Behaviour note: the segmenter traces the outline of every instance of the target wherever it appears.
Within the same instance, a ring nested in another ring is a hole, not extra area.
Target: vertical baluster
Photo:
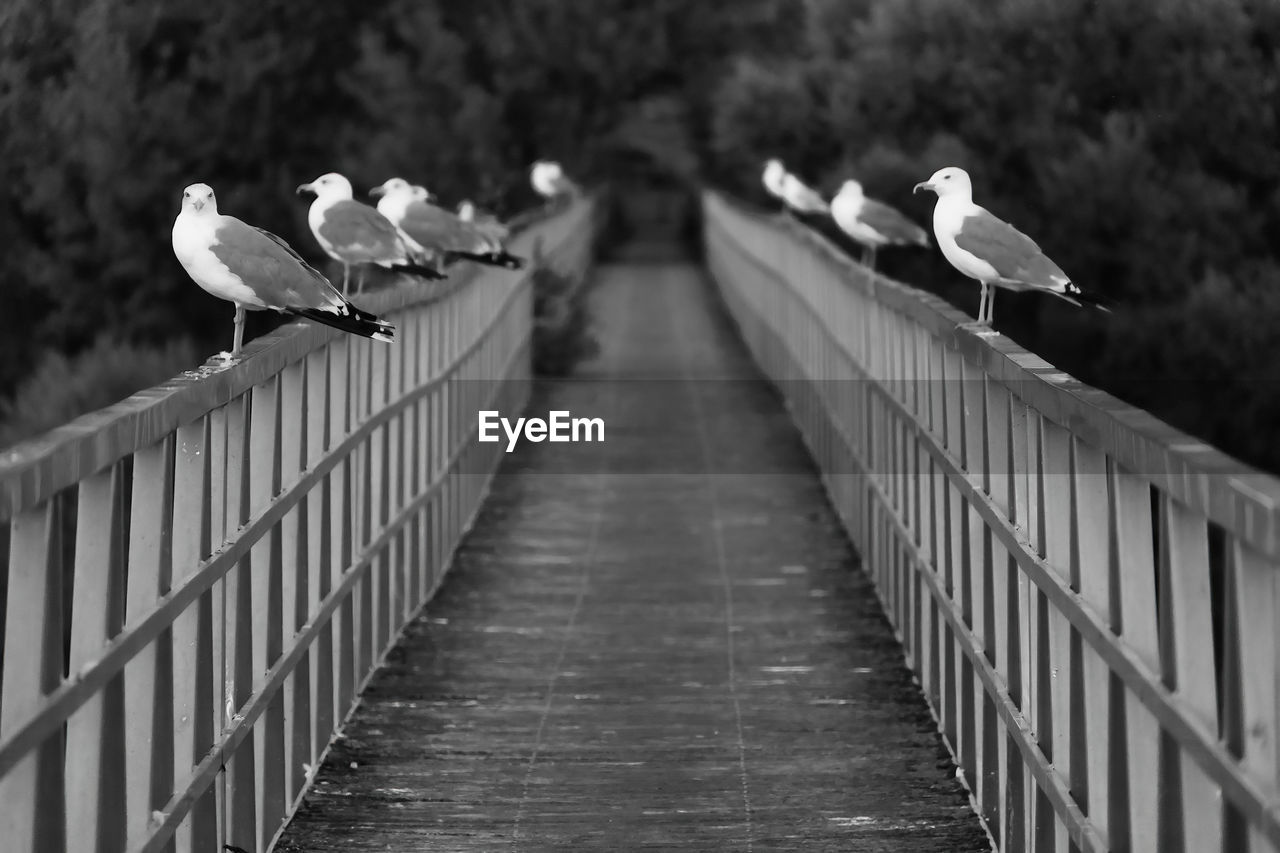
[[[329,521],[331,564],[331,588],[336,587],[352,564],[353,544],[352,518],[353,514],[354,462],[352,452],[332,469],[329,478]],[[354,597],[357,593],[354,587],[343,599],[334,616],[334,635],[335,655],[334,674],[335,694],[334,721],[342,719],[353,698],[356,631]],[[329,412],[328,425],[331,447],[339,445],[350,434],[353,397],[351,351],[348,339],[338,339],[329,345]]]
[[[1073,703],[1072,738],[1072,789],[1103,838],[1110,838],[1110,813],[1113,807],[1113,793],[1111,789],[1111,764],[1113,760],[1112,729],[1118,724],[1112,711],[1121,698],[1113,687],[1110,669],[1091,645],[1082,644],[1082,700]],[[1116,629],[1109,572],[1110,506],[1106,459],[1104,453],[1077,439],[1072,447],[1072,577],[1076,579],[1082,601],[1094,610],[1110,628]]]
[[[125,589],[125,503],[127,499],[124,463],[119,463],[82,481],[78,486],[69,671],[73,675],[100,658],[104,645],[116,636],[123,625]],[[67,720],[66,771],[67,849],[89,853],[105,853],[125,847],[124,754],[123,745],[124,707],[123,678],[115,677]]]
[[[401,418],[396,416],[382,425],[375,433],[373,444],[373,502],[374,536],[382,536],[391,517],[391,498],[395,485],[395,474],[392,466],[396,460],[394,448]],[[377,589],[378,628],[375,660],[380,658],[388,649],[399,626],[394,617],[396,599],[400,593],[397,577],[398,572],[393,560],[395,549],[391,542],[386,542],[374,558],[374,572]],[[374,411],[382,411],[392,397],[391,388],[395,378],[394,367],[396,360],[388,347],[379,347],[373,360],[373,388],[372,405]]]
[[[278,523],[250,547],[251,570],[250,574],[251,600],[252,686],[255,694],[264,689],[266,676],[281,654],[281,577],[283,570],[281,552],[281,529]],[[254,387],[251,393],[251,422],[249,452],[249,493],[251,513],[257,515],[268,506],[280,489],[282,440],[279,378]],[[283,697],[278,691],[254,725],[257,770],[258,836],[260,845],[268,844],[283,816],[285,807],[284,764]]]
[[[241,560],[226,573],[223,585],[224,616],[221,691],[224,718],[228,726],[238,721],[238,716],[253,691],[252,590],[253,563],[251,557]],[[222,409],[225,433],[225,505],[223,539],[230,539],[249,518],[250,417],[248,392],[229,401]],[[257,767],[255,734],[251,729],[248,735],[226,762],[226,779],[224,832],[225,842],[251,850],[257,848]]]
[[[233,566],[227,573],[214,581],[209,593],[210,607],[210,647],[212,658],[207,691],[210,708],[209,713],[215,740],[221,741],[229,723],[224,685],[227,617],[226,600],[226,576],[236,570]],[[209,412],[209,540],[212,551],[220,550],[227,541],[227,412],[225,404]],[[220,771],[213,785],[216,824],[214,835],[215,850],[224,846],[229,808],[227,797],[227,773]]]
[[[213,651],[212,646],[212,597],[208,591],[175,617],[172,624],[173,738],[173,778],[178,790],[185,789],[196,765],[212,746],[214,733],[212,710]],[[181,586],[198,570],[200,563],[210,555],[209,419],[202,418],[178,428],[176,436],[173,507],[172,566],[173,586]],[[216,816],[212,791],[200,797],[174,834],[178,850],[212,850],[217,837]]]
[[[300,502],[286,512],[280,524],[281,554],[281,609],[278,617],[282,628],[282,652],[293,647],[297,633],[308,620],[310,562],[314,557],[309,551],[309,504],[317,499],[318,494],[303,495]],[[285,728],[284,784],[286,802],[293,803],[307,781],[304,765],[311,763],[310,699],[311,650],[308,650],[284,682],[282,699]],[[279,376],[281,423],[281,489],[296,483],[305,466],[308,449],[306,436],[308,392],[307,359],[285,365]]]
[[[127,837],[130,848],[140,845],[148,835],[152,811],[163,807],[172,789],[170,654],[168,635],[163,633],[157,641],[139,652],[125,667],[125,706],[128,710],[125,729],[125,755]],[[129,625],[148,614],[170,586],[173,483],[173,435],[134,454],[125,625]]]
[[[20,512],[10,519],[10,531],[3,676],[0,709],[0,738],[5,738],[37,712],[45,695],[58,687],[63,676],[63,577],[61,531],[63,516],[58,495],[40,505]],[[64,746],[61,731],[32,748],[9,772],[0,777],[0,795],[5,805],[0,811],[0,827],[8,850],[57,853],[65,849],[63,783]]]
[[[1278,781],[1277,728],[1280,711],[1280,633],[1276,619],[1280,610],[1280,588],[1274,564],[1235,537],[1229,537],[1227,543],[1226,587],[1228,603],[1224,637],[1229,653],[1225,688],[1224,729],[1228,748],[1241,759],[1242,769],[1260,790],[1275,793]],[[1270,853],[1276,849],[1255,825],[1243,830],[1229,823],[1225,849],[1248,846],[1249,853]]]
[[[326,476],[309,494],[306,502],[307,524],[307,582],[306,617],[308,621],[315,618],[321,603],[331,591],[333,554],[328,528],[331,515],[331,476]],[[333,686],[335,615],[320,630],[310,656],[310,677],[312,686],[310,724],[313,737],[309,751],[312,770],[329,740],[335,724]],[[310,471],[326,457],[331,445],[329,426],[330,402],[329,360],[332,349],[331,345],[311,352],[307,357],[305,444],[305,467]]]
[[[1138,477],[1114,465],[1111,478],[1113,501],[1111,576],[1113,587],[1117,589],[1121,639],[1139,658],[1147,668],[1149,677],[1159,677],[1160,657],[1156,613],[1154,536],[1149,485]],[[1128,829],[1128,842],[1134,853],[1158,853],[1160,818],[1158,804],[1163,784],[1159,771],[1160,729],[1155,719],[1134,695],[1126,691],[1124,696],[1125,734],[1125,760],[1123,769],[1127,783],[1128,827],[1113,827],[1113,831]],[[1118,846],[1126,840],[1121,837],[1112,841]]]
[[[1162,492],[1160,496],[1160,627],[1163,673],[1166,684],[1175,690],[1207,737],[1215,740],[1218,732],[1216,681],[1213,654],[1213,628],[1209,575],[1208,528],[1204,519]],[[1182,806],[1169,802],[1163,825],[1182,822],[1182,839],[1187,851],[1213,850],[1221,839],[1220,789],[1193,761],[1182,756],[1180,748],[1167,739],[1164,745],[1166,767],[1180,767]]]

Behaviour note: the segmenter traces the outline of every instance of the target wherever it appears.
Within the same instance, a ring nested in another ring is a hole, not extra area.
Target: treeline
[[[996,327],[1090,383],[1107,389],[1253,463],[1280,471],[1280,466],[1280,282],[1280,4],[1270,0],[965,0],[807,0],[807,30],[788,57],[741,58],[718,92],[711,159],[717,183],[763,201],[759,165],[770,155],[830,193],[846,175],[859,176],[872,196],[891,202],[927,225],[933,200],[910,196],[911,186],[943,165],[961,165],[973,175],[976,200],[1028,233],[1077,280],[1112,296],[1121,305],[1110,318],[1035,296],[1000,294]],[[938,291],[973,313],[978,291],[933,252],[881,253],[881,266],[900,279]]]
[[[7,0],[0,16],[0,267],[4,298],[0,319],[0,444],[113,400],[120,387],[139,388],[186,366],[190,354],[224,350],[231,308],[205,295],[187,279],[171,254],[169,233],[183,186],[198,180],[214,186],[221,209],[279,233],[312,261],[324,260],[305,225],[306,204],[292,194],[298,182],[340,170],[361,190],[398,174],[423,182],[450,204],[467,197],[507,215],[533,203],[526,168],[537,157],[559,158],[573,174],[591,180],[607,173],[614,150],[633,144],[684,144],[707,137],[709,104],[727,62],[736,52],[776,53],[802,25],[794,4],[776,0],[690,5],[681,0],[519,0],[336,0],[307,4],[274,0],[145,3],[128,0]],[[673,103],[682,134],[635,134],[657,103]],[[82,390],[104,389],[102,395],[69,394],[65,407],[39,378],[80,375]],[[273,316],[253,314],[249,336],[269,327]],[[146,367],[122,382],[118,374],[133,362]],[[701,129],[684,134],[686,116]]]

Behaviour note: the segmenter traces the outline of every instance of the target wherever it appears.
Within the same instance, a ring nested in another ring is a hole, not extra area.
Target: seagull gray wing
[[[865,199],[861,210],[858,216],[859,220],[879,233],[888,241],[894,243],[918,244],[924,246],[928,245],[927,233],[921,227],[891,206],[871,199]]]
[[[990,264],[1002,278],[1060,292],[1070,280],[1063,270],[1044,254],[1034,240],[981,207],[977,212],[966,217],[955,237],[957,246]]]
[[[245,285],[250,288],[266,307],[280,309],[330,308],[344,304],[342,298],[325,277],[307,263],[281,238],[269,232],[250,226],[232,216],[222,216],[209,250]]]
[[[319,234],[333,246],[335,251],[349,255],[352,262],[372,262],[405,258],[406,250],[394,224],[374,208],[353,200],[342,200],[329,207],[318,230]]]
[[[479,253],[492,250],[488,240],[481,231],[443,208],[421,201],[415,201],[408,206],[399,226],[413,239],[422,245],[447,251]]]

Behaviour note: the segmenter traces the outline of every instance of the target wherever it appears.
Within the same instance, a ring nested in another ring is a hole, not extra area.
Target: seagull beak
[[[204,200],[200,199],[195,199],[190,203],[195,211],[201,211],[205,205]]]
[[[296,189],[296,194],[301,195],[307,192],[314,192],[314,187],[312,183],[306,183],[299,185]]]
[[[923,190],[928,190],[932,191],[936,189],[933,184],[927,181],[916,184],[913,189],[913,194],[917,193]]]
[[[386,194],[387,190],[385,186],[378,186],[369,190],[368,195],[374,198],[380,197]]]

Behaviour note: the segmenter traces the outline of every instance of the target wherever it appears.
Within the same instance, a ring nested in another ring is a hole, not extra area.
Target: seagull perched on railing
[[[296,188],[298,193],[313,192],[316,196],[309,209],[308,222],[315,237],[326,253],[343,265],[343,294],[347,293],[351,266],[373,264],[386,269],[408,273],[430,279],[444,279],[444,274],[433,267],[424,265],[429,253],[406,237],[386,217],[370,206],[354,200],[352,187],[348,179],[338,173],[329,173]],[[363,275],[361,270],[357,283],[357,293],[362,285]]]
[[[184,189],[181,209],[172,228],[172,245],[177,258],[195,283],[210,294],[235,304],[233,350],[219,356],[228,361],[241,355],[245,310],[271,310],[301,316],[341,330],[386,342],[393,340],[394,326],[350,304],[323,275],[306,263],[282,238],[218,212],[213,189],[200,182]]]
[[[929,243],[926,231],[891,206],[866,197],[860,182],[851,179],[846,181],[830,204],[832,218],[844,232],[863,247],[862,263],[874,269],[877,248],[888,245],[917,245],[927,247]]]
[[[940,249],[948,261],[962,273],[981,282],[981,296],[977,323],[990,327],[993,319],[994,286],[1016,291],[1036,291],[1050,294],[1079,306],[1086,302],[1106,311],[1100,296],[1082,291],[1057,264],[1047,257],[1032,239],[973,202],[971,178],[959,167],[946,167],[935,172],[928,181],[916,184],[912,191],[931,190],[938,196],[933,215],[934,233]]]
[[[510,235],[510,229],[493,214],[479,210],[471,200],[462,200],[457,207],[457,217],[464,222],[472,223],[486,233],[502,246]]]
[[[785,211],[784,185],[787,172],[782,162],[773,157],[766,162],[762,175],[762,182],[767,192],[783,203]]]
[[[575,196],[580,194],[580,187],[566,176],[562,167],[558,162],[539,160],[532,165],[530,173],[530,181],[535,191],[552,202],[562,196]]]
[[[509,269],[521,269],[524,265],[524,260],[505,251],[500,243],[475,225],[463,221],[453,213],[430,203],[430,193],[423,187],[411,186],[406,180],[397,177],[389,179],[369,192],[371,196],[380,197],[377,210],[400,229],[416,244],[449,257],[461,258]]]
[[[782,179],[782,198],[786,205],[793,211],[803,214],[826,214],[830,212],[830,207],[818,192],[804,184],[800,179],[790,172],[785,172]]]

